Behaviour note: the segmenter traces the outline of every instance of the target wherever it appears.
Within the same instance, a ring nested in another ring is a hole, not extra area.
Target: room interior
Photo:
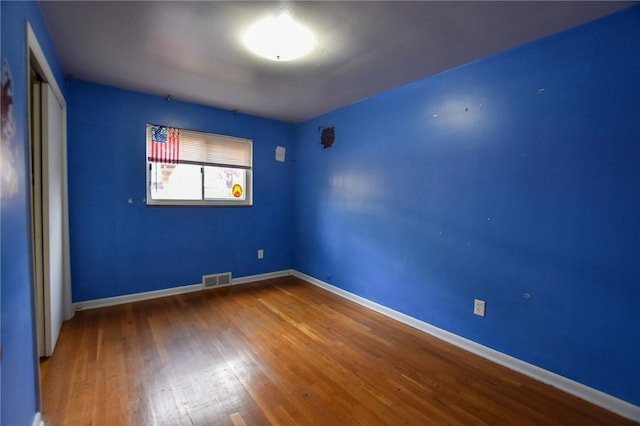
[[[1,2],[3,79],[2,180],[2,344],[1,348],[2,424],[42,424],[30,187],[29,71],[38,55],[48,64],[43,72],[64,100],[67,243],[65,319],[74,312],[198,290],[203,275],[231,272],[233,285],[293,276],[634,421],[640,422],[639,308],[640,194],[637,102],[640,98],[640,7],[634,2],[353,2]],[[253,204],[249,207],[172,207],[147,205],[145,126],[149,123],[249,139],[253,142]],[[241,32],[262,15],[284,11],[309,26],[317,40],[314,49],[300,60],[283,61],[258,58],[241,45]],[[483,301],[483,316],[474,315],[475,300]],[[332,144],[323,140],[325,129],[332,129]],[[286,152],[283,162],[275,158],[278,148]]]

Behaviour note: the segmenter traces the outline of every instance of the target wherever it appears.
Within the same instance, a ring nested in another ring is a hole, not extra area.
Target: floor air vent
[[[232,281],[231,274],[230,272],[226,273],[209,275],[202,276],[202,290],[206,289],[217,288],[231,285]]]

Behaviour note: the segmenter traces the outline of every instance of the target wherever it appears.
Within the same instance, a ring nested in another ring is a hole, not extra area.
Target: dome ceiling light
[[[245,35],[243,40],[246,47],[257,55],[275,61],[290,61],[302,57],[311,51],[315,44],[315,38],[311,31],[296,21],[287,13],[283,13],[276,17],[268,17],[259,21],[249,28]]]

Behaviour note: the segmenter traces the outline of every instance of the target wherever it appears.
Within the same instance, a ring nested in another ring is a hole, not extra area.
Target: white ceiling
[[[224,2],[156,1],[126,2],[42,1],[41,7],[64,71],[70,77],[217,107],[289,122],[299,122],[402,85],[598,18],[634,4],[630,2],[539,2],[468,2],[384,1]],[[308,25],[314,32],[318,42],[313,52],[301,60],[290,62],[274,62],[254,56],[243,47],[241,39],[244,30],[263,15],[288,10],[294,18]]]

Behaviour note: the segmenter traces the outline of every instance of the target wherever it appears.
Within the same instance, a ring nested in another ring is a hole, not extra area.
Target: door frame
[[[34,32],[28,20],[25,25],[26,47],[26,58],[27,82],[31,81],[31,75],[32,69],[49,85],[62,110],[62,163],[61,167],[62,173],[61,179],[62,189],[62,251],[63,299],[64,303],[63,316],[64,320],[72,318],[74,313],[71,300],[71,280],[69,238],[68,199],[67,150],[67,105],[61,90]],[[38,348],[40,344],[39,333],[45,329],[38,317],[38,306],[43,303],[42,291],[34,287],[32,301],[32,315],[34,327],[33,337],[34,343],[34,355],[35,371],[39,372],[39,352]],[[32,89],[30,82],[27,87],[28,112],[30,123],[32,119]],[[38,410],[42,408],[40,392],[40,377],[38,373],[35,378],[36,383]],[[29,125],[29,158],[31,158],[33,139],[31,125]],[[33,226],[34,220],[33,205],[31,209],[31,232],[32,246],[35,238]],[[35,260],[32,254],[31,259],[33,272],[35,269]],[[32,281],[35,287],[35,276],[32,275]],[[31,194],[37,196],[42,194]]]

